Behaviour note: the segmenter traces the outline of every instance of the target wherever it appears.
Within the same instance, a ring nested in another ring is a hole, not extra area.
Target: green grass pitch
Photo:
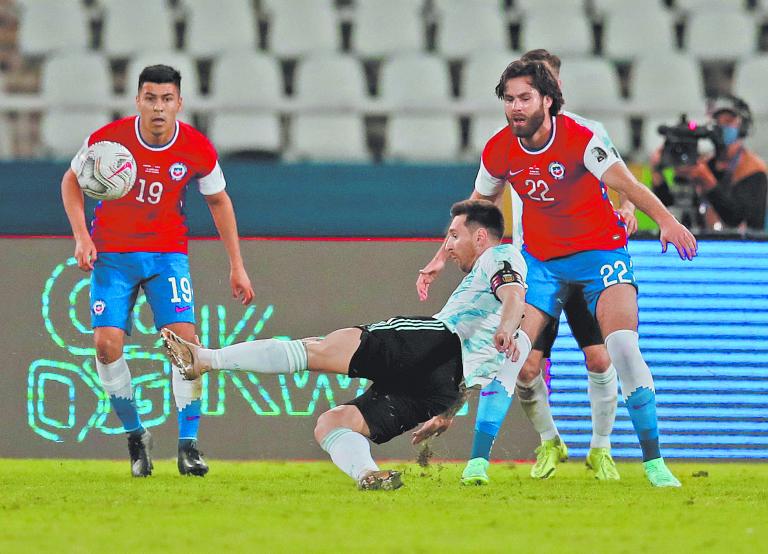
[[[0,459],[0,553],[23,552],[165,552],[270,553],[359,552],[446,553],[450,552],[589,553],[640,553],[765,552],[768,541],[768,464],[670,463],[684,485],[682,489],[652,489],[645,480],[640,463],[620,463],[621,483],[597,483],[579,461],[562,465],[553,479],[539,483],[528,478],[529,464],[493,464],[489,472],[493,483],[484,487],[464,487],[457,483],[463,464],[434,462],[425,469],[413,463],[384,464],[404,471],[405,486],[397,491],[357,491],[351,480],[328,462],[211,462],[211,473],[205,478],[179,477],[173,460],[157,460],[152,478],[131,479],[127,461],[25,460]]]

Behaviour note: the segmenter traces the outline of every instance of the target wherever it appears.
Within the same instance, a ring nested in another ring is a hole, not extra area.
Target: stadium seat
[[[669,54],[663,57],[651,55],[638,59],[633,66],[631,77],[630,100],[632,111],[641,115],[662,114],[699,113],[705,109],[705,102],[701,70],[695,59],[681,54]]]
[[[29,56],[42,56],[54,51],[83,49],[87,49],[90,35],[87,17],[81,2],[77,0],[39,0],[32,2],[25,2],[20,8],[20,18],[18,36],[19,51],[23,54]]]
[[[143,51],[168,51],[175,47],[173,24],[171,14],[165,2],[159,2],[155,0],[146,0],[116,1],[105,2],[105,11],[102,34],[102,45],[104,51],[108,56],[116,58],[125,58]]]
[[[461,91],[462,105],[469,111],[475,114],[489,114],[495,116],[503,113],[503,107],[501,102],[496,96],[494,91],[502,73],[509,63],[519,58],[520,54],[514,51],[493,50],[485,51],[474,51],[464,63],[461,80]]]
[[[690,17],[687,24],[686,41],[686,48],[689,53],[705,61],[735,60],[753,54],[758,46],[758,27],[754,19],[743,12],[708,11],[693,13]]]
[[[470,122],[468,152],[472,163],[476,162],[479,163],[479,157],[487,141],[497,132],[508,124],[501,109],[501,105],[499,102],[499,113],[495,114],[483,114],[474,116]]]
[[[437,51],[443,56],[450,58],[463,58],[473,51],[483,49],[507,50],[510,46],[510,36],[507,14],[502,11],[498,1],[484,2],[477,0],[467,0],[462,2],[444,2],[441,6],[438,20],[437,39]],[[472,24],[468,25],[469,20]]]
[[[763,115],[768,115],[768,94],[765,93],[768,88],[768,55],[763,55],[750,58],[736,65],[734,77],[733,93],[742,98],[749,104],[750,108],[754,114]]]
[[[367,148],[365,126],[362,116],[352,115],[299,114],[293,118],[291,129],[291,138],[289,152],[291,158],[302,160],[360,162],[370,161],[370,155]]]
[[[209,0],[182,0],[188,11],[186,20],[185,49],[191,55],[197,57],[209,57],[220,53],[226,50],[254,49],[258,46],[257,35],[257,26],[251,0],[217,0],[213,2]]]
[[[557,10],[538,10],[527,13],[522,20],[521,29],[520,50],[525,51],[537,48],[545,48],[559,56],[584,56],[593,54],[594,44],[591,24],[582,11],[576,11],[565,9]]]
[[[605,15],[603,25],[603,42],[602,47],[603,55],[616,61],[630,61],[641,55],[651,52],[658,52],[660,56],[675,50],[674,27],[674,20],[671,14],[659,5],[648,2],[644,3],[620,3],[608,9]]]
[[[208,130],[208,136],[220,154],[224,156],[240,152],[265,152],[277,155],[281,148],[281,136],[279,116],[273,113],[252,113],[239,111],[237,112],[217,112],[211,118]]]
[[[721,12],[725,11],[738,12],[743,11],[746,3],[745,0],[675,0],[674,5],[675,9],[681,12],[692,14],[708,11],[717,11]]]
[[[268,49],[276,56],[289,59],[298,58],[311,53],[339,51],[340,31],[332,0],[277,0],[266,3],[266,9],[269,14]]]
[[[387,125],[387,137],[385,155],[386,159],[418,162],[437,161],[450,162],[459,160],[460,140],[460,125],[455,117],[444,115],[401,115],[390,118]]]
[[[555,12],[561,10],[565,10],[570,12],[583,11],[586,4],[586,0],[514,0],[513,5],[514,10],[527,14],[538,12]]]
[[[442,110],[451,105],[452,101],[448,67],[444,60],[436,56],[428,54],[412,54],[393,58],[389,61],[384,63],[381,72],[378,104],[385,110],[405,111],[414,110]]]
[[[419,0],[356,0],[353,20],[352,39],[352,49],[363,58],[381,58],[396,54],[423,51],[425,43],[425,26],[421,11],[423,3]]]
[[[624,156],[632,152],[633,148],[632,139],[632,130],[629,120],[624,115],[607,115],[597,118],[603,125],[612,141],[619,152]],[[591,113],[587,113],[586,117],[591,117]]]
[[[764,116],[755,119],[749,135],[746,140],[746,144],[747,148],[751,149],[756,153],[764,160],[768,159],[768,117]]]
[[[105,108],[109,106],[112,95],[112,81],[109,63],[101,54],[94,52],[80,51],[67,53],[53,54],[47,58],[42,68],[41,95],[47,106],[54,107],[70,107],[83,108],[94,107]]]
[[[150,65],[159,64],[169,65],[180,71],[182,79],[181,90],[181,95],[189,109],[195,109],[195,104],[201,97],[199,76],[196,65],[188,55],[175,51],[162,52],[158,48],[158,51],[146,52],[136,56],[131,59],[126,70],[125,95],[129,101],[136,96],[139,75],[144,68]]]
[[[297,110],[363,110],[368,100],[365,76],[362,66],[358,60],[348,55],[337,54],[321,55],[306,57],[300,61],[296,70],[293,102]]]
[[[210,78],[210,100],[215,107],[226,109],[275,109],[281,106],[284,100],[282,74],[279,62],[270,56],[251,50],[228,52],[221,55],[212,66]]]
[[[563,93],[568,111],[603,114],[608,113],[616,114],[625,110],[625,103],[621,97],[618,76],[612,64],[603,58],[592,57],[588,58],[563,59],[560,73],[560,77],[563,84]]]
[[[45,154],[60,159],[71,159],[80,148],[86,138],[95,130],[112,120],[108,112],[99,110],[76,110],[67,108],[49,110],[43,116],[41,124],[41,142]]]

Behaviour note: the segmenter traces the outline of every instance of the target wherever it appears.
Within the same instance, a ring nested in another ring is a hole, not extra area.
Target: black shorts
[[[598,323],[588,308],[581,288],[576,287],[572,290],[564,307],[566,317],[574,337],[580,349],[603,343],[603,338]],[[551,350],[559,330],[559,319],[549,317],[547,324],[535,342],[533,349],[542,351],[545,358],[550,358]]]
[[[361,344],[350,361],[349,377],[371,379],[373,383],[364,394],[345,404],[357,406],[370,429],[370,439],[376,443],[384,443],[451,407],[459,398],[459,386],[463,378],[461,344],[458,336],[451,332],[440,322],[432,318],[417,316],[392,318],[384,322],[362,326]]]

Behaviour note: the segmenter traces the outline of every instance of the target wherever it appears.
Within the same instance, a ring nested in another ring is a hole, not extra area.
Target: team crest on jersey
[[[92,306],[92,310],[95,315],[99,316],[103,314],[106,308],[106,303],[102,300],[95,300]]]
[[[169,172],[172,180],[177,181],[181,181],[186,175],[188,170],[186,165],[181,162],[176,162],[170,166]]]
[[[562,180],[565,175],[565,168],[563,164],[556,161],[554,161],[549,164],[548,169],[549,173],[557,180]]]

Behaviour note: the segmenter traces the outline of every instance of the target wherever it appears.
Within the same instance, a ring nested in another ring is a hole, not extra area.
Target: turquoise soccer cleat
[[[469,460],[461,476],[461,483],[464,485],[484,485],[488,484],[490,480],[487,474],[487,469],[489,465],[489,461],[482,457],[478,457]]]
[[[643,462],[646,475],[651,484],[656,487],[680,487],[682,486],[679,480],[673,475],[664,462],[663,458],[658,458]]]

